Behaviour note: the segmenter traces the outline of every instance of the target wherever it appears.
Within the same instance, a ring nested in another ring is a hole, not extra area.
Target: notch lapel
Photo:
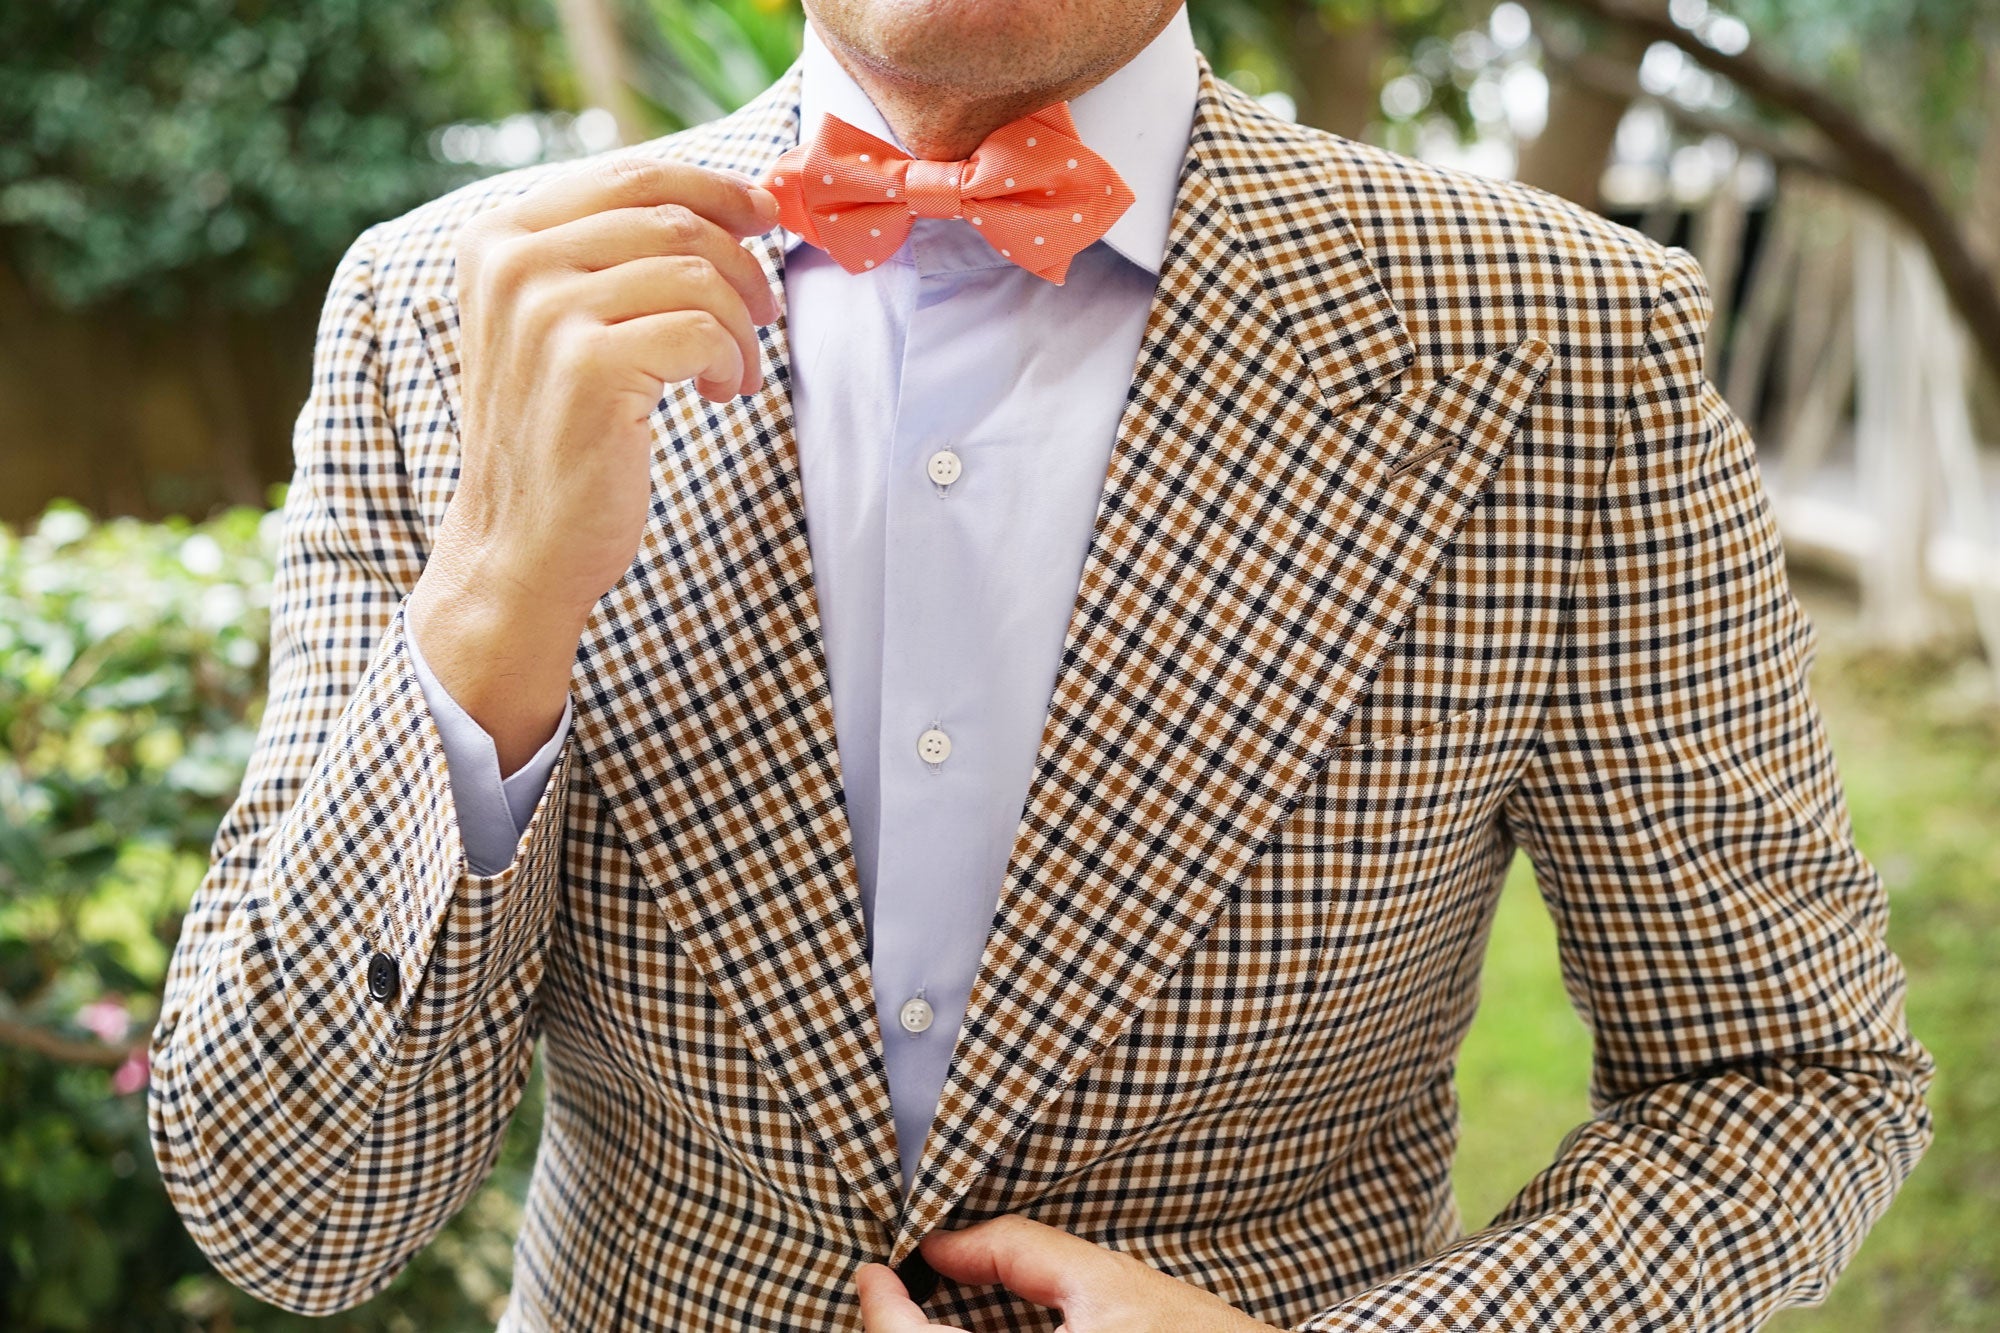
[[[1323,173],[1324,152],[1217,78],[1202,57],[1200,95],[1161,276],[1113,451],[1027,799],[953,1059],[889,1261],[897,1262],[947,1213],[986,1164],[1119,1033],[1199,941],[1273,827],[1316,771],[1498,459],[1549,358],[1547,346],[1532,339],[1400,398],[1385,393],[1416,360],[1413,346]],[[1440,431],[1473,442],[1460,450],[1436,448]]]

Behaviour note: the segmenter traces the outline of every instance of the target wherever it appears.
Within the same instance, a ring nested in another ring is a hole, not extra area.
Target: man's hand
[[[933,1231],[918,1243],[924,1257],[939,1274],[970,1284],[999,1284],[1033,1303],[1062,1311],[1063,1322],[1055,1333],[1272,1333],[1272,1326],[1260,1323],[1205,1290],[1166,1275],[1129,1256],[1019,1215],[1006,1215],[951,1232]],[[911,1333],[945,1326],[929,1323],[891,1267],[871,1262],[857,1270],[856,1280],[866,1333]]]
[[[459,481],[410,609],[411,628],[440,683],[495,739],[504,774],[548,737],[561,711],[577,641],[598,599],[624,575],[636,555],[650,510],[650,417],[665,384],[693,378],[702,396],[721,403],[762,386],[756,325],[777,318],[777,300],[757,261],[739,241],[775,225],[777,201],[743,177],[669,161],[617,157],[559,176],[477,217],[456,236],[456,296],[460,320],[462,458]]]

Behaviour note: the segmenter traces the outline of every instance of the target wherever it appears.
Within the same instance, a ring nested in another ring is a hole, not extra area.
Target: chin
[[[829,43],[838,43],[885,78],[918,84],[1001,91],[1056,82],[1069,73],[1072,47],[1091,45],[1090,5],[1079,8],[1070,0],[814,0],[807,8]]]

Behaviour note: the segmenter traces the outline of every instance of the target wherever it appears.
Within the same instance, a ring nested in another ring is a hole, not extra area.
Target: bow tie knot
[[[969,162],[906,159],[904,163],[904,188],[910,212],[919,216],[938,217],[958,217],[962,215],[963,188]]]
[[[823,116],[818,132],[780,156],[760,183],[778,198],[782,224],[827,253],[852,274],[874,268],[900,248],[916,217],[964,218],[1006,259],[1058,285],[1076,254],[1106,233],[1135,197],[1113,168],[1078,139],[1066,103],[1058,103],[995,129],[966,160],[921,160],[829,113]]]

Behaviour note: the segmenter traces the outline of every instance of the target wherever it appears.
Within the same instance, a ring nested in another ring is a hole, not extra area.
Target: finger
[[[560,298],[565,304],[606,324],[617,324],[651,314],[677,310],[704,310],[721,322],[738,344],[744,369],[740,379],[748,393],[759,379],[759,346],[754,327],[740,294],[707,259],[697,256],[653,256],[578,278]]]
[[[1114,1254],[1078,1236],[1013,1213],[955,1231],[933,1231],[919,1243],[925,1259],[941,1274],[972,1285],[999,1284],[1030,1301],[1049,1308],[1065,1307],[1109,1261],[1115,1262]]]
[[[777,203],[769,192],[733,174],[681,162],[622,154],[598,159],[581,168],[560,173],[496,210],[504,222],[520,230],[539,231],[610,209],[674,203],[683,205],[727,230],[743,237],[766,232],[777,220]]]
[[[893,1269],[878,1263],[867,1263],[858,1268],[855,1281],[858,1292],[865,1333],[912,1333],[933,1328],[920,1307],[910,1298],[905,1287]]]
[[[615,363],[633,368],[646,382],[624,386],[627,391],[643,396],[650,410],[660,384],[694,379],[698,390],[713,402],[725,402],[740,392],[745,375],[740,346],[723,323],[705,309],[667,311],[601,327],[606,353]]]
[[[707,259],[736,287],[759,324],[776,318],[777,304],[771,285],[757,259],[729,232],[682,204],[610,209],[532,234],[525,243],[547,250],[555,262],[580,271],[598,271],[661,254],[692,254]]]

